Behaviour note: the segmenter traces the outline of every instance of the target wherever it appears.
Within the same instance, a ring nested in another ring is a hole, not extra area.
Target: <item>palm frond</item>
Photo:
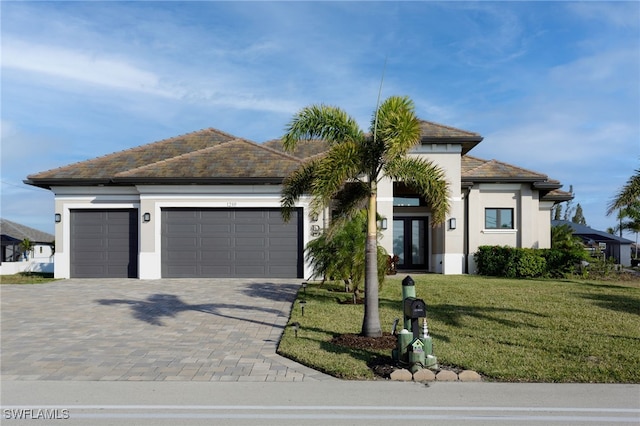
[[[372,133],[375,133],[375,138],[384,144],[385,158],[390,159],[404,155],[420,141],[420,122],[416,115],[413,102],[407,97],[394,96],[387,99],[382,103],[377,111],[377,124],[375,113],[372,121]]]
[[[299,141],[304,140],[321,139],[327,141],[330,145],[345,141],[362,139],[364,134],[358,125],[356,121],[340,108],[323,105],[314,105],[304,108],[296,114],[286,128],[286,132],[282,139],[284,149],[292,152]]]
[[[407,157],[399,157],[388,163],[385,168],[385,174],[389,177],[397,181],[401,181],[415,190],[424,197],[430,207],[432,215],[432,222],[434,225],[443,223],[450,208],[449,195],[449,186],[442,169],[435,165],[430,161],[421,158]]]
[[[294,210],[296,201],[298,201],[300,197],[309,192],[313,184],[315,173],[319,160],[312,160],[305,163],[287,177],[283,182],[283,186],[281,194],[281,215],[285,221],[289,221],[292,211]]]
[[[639,201],[640,199],[640,169],[636,169],[634,175],[630,177],[626,184],[623,186],[614,198],[609,204],[606,214],[611,215],[615,210],[620,209]]]

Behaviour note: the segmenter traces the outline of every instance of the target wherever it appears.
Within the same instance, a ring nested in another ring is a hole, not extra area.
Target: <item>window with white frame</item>
[[[513,208],[485,208],[485,229],[514,229],[513,214]]]

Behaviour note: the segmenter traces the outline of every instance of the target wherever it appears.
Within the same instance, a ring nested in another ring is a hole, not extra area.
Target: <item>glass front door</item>
[[[428,269],[427,253],[428,245],[428,218],[424,217],[395,217],[393,223],[393,240],[394,254],[399,256],[398,269]]]

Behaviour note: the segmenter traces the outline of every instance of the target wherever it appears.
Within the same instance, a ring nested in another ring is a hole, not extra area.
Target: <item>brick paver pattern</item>
[[[292,304],[300,284],[295,280],[267,279],[165,279],[161,280],[109,279],[72,279],[37,285],[1,285],[1,380],[222,381],[288,381],[331,380],[331,378],[276,354],[277,345],[287,323]]]

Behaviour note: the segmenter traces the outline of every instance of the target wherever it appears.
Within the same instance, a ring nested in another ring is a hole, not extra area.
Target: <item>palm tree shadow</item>
[[[429,305],[427,311],[427,316],[433,319],[437,319],[449,325],[457,327],[461,326],[461,319],[466,316],[498,323],[504,326],[513,327],[519,327],[524,326],[537,328],[538,327],[528,322],[511,320],[502,318],[501,314],[510,313],[508,314],[529,315],[540,317],[546,317],[546,315],[540,314],[535,312],[518,309],[499,307],[469,306],[464,305],[441,304],[437,305]]]
[[[640,299],[630,296],[625,295],[603,294],[584,294],[581,296],[585,299],[591,300],[596,305],[602,308],[625,313],[640,315]]]
[[[105,306],[121,304],[130,306],[134,318],[157,326],[162,326],[166,325],[162,321],[162,317],[174,317],[178,314],[185,311],[196,311],[227,318],[245,321],[262,325],[264,321],[253,320],[248,316],[234,316],[221,313],[221,309],[236,309],[241,312],[256,311],[278,315],[286,314],[279,310],[275,309],[265,308],[243,305],[221,304],[207,303],[209,304],[188,304],[182,301],[178,296],[170,294],[152,294],[145,300],[117,299],[100,299],[95,302]]]

